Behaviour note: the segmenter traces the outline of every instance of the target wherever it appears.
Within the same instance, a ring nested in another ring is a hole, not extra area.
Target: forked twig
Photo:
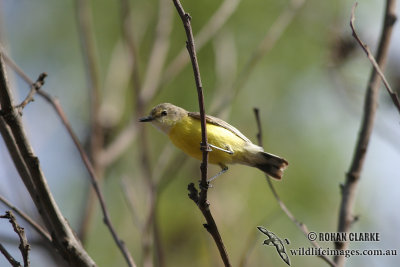
[[[399,112],[400,114],[400,104],[399,99],[397,93],[393,91],[390,85],[386,79],[382,71],[371,52],[368,46],[364,43],[362,41],[359,37],[356,31],[354,26],[355,16],[355,7],[356,9],[358,3],[356,2],[353,7],[352,9],[351,16],[350,25],[352,32],[352,36],[354,37],[361,47],[366,54],[376,71],[381,78],[385,87],[395,106]],[[385,20],[385,24],[392,25],[394,24],[397,19],[395,15],[394,14],[390,14]]]
[[[90,181],[94,189],[100,204],[103,215],[103,219],[104,223],[109,230],[115,242],[126,260],[130,266],[136,266],[132,257],[122,240],[120,240],[111,222],[103,195],[99,187],[97,182],[97,178],[96,174],[87,154],[86,153],[77,136],[73,130],[58,100],[42,90],[39,90],[38,93],[40,95],[53,107],[61,121],[64,125],[68,133],[72,139],[76,147],[89,174]],[[9,66],[29,84],[33,84],[33,82],[7,55],[3,53],[2,55]]]
[[[11,209],[18,215],[34,228],[49,244],[52,244],[52,239],[49,233],[44,229],[30,217],[19,209],[13,205],[6,199],[2,196],[0,194],[0,202],[1,202],[9,208]]]
[[[191,60],[197,89],[200,114],[201,128],[202,137],[201,148],[203,155],[202,162],[200,167],[201,171],[200,192],[199,194],[192,183],[188,188],[190,192],[189,197],[194,200],[201,211],[207,222],[204,226],[212,236],[219,250],[220,254],[225,266],[231,266],[225,247],[213,217],[209,208],[209,204],[207,200],[208,185],[207,178],[207,170],[209,146],[207,140],[206,123],[205,116],[204,101],[201,78],[196,54],[195,45],[191,24],[191,18],[189,14],[185,12],[179,0],[173,0],[175,6],[183,23],[186,32],[187,40],[186,46]]]
[[[0,132],[4,140],[15,166],[33,201],[47,227],[54,237],[53,247],[57,249],[63,257],[73,264],[81,266],[95,266],[94,262],[84,249],[74,234],[73,231],[63,216],[50,191],[39,161],[34,152],[25,132],[22,122],[21,117],[13,104],[13,99],[11,91],[8,85],[6,70],[3,58],[3,54],[0,50],[0,101],[1,105],[0,120]],[[34,83],[30,81],[29,85]]]
[[[25,99],[18,105],[16,107],[19,111],[20,115],[21,114],[26,105],[31,102],[34,101],[34,96],[43,85],[45,81],[44,80],[47,76],[47,72],[46,74],[45,72],[40,74],[35,83],[31,84],[31,87],[29,93]]]
[[[297,220],[295,216],[292,214],[284,203],[279,196],[275,188],[272,183],[271,178],[267,175],[266,174],[266,179],[269,187],[274,196],[283,212],[287,215],[287,216],[303,233],[307,238],[310,232],[305,224]],[[261,147],[263,146],[262,137],[262,127],[258,108],[253,108],[254,111],[258,129],[257,137],[258,143]],[[336,264],[329,258],[325,255],[318,255],[318,256],[331,266],[336,266]],[[320,245],[315,241],[313,241],[309,240],[312,245],[317,248],[320,248]]]
[[[0,215],[0,218],[7,219],[8,219],[13,228],[15,233],[18,235],[20,244],[19,245],[19,249],[21,253],[23,259],[24,265],[24,267],[28,267],[30,264],[29,256],[30,246],[26,237],[24,229],[18,224],[16,219],[12,212],[13,211],[6,211],[5,215]]]
[[[345,183],[341,187],[341,192],[342,196],[341,201],[338,222],[338,232],[349,232],[351,226],[354,221],[353,211],[356,197],[356,190],[359,182],[365,159],[369,141],[373,129],[379,95],[379,88],[381,77],[374,65],[367,87],[365,98],[363,116],[356,145],[354,151],[353,158],[346,176]],[[384,69],[388,53],[390,41],[395,20],[396,4],[396,0],[387,0],[384,19],[384,23],[380,39],[376,58],[376,62],[380,69]],[[344,255],[334,256],[334,260],[337,266],[344,266],[346,259]],[[348,242],[335,242],[335,249],[346,250],[350,244]],[[356,5],[353,5],[352,14],[350,22],[354,35],[354,26],[352,25],[354,21],[354,10]]]

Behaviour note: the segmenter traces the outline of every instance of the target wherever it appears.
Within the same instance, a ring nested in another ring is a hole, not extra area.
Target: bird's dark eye
[[[167,115],[167,111],[165,110],[164,109],[161,113],[161,116],[166,116]]]

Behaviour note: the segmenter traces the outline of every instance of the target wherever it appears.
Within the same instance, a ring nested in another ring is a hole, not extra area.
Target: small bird
[[[226,122],[218,118],[206,115],[207,137],[209,145],[212,151],[209,154],[209,163],[219,165],[222,169],[220,173],[210,179],[210,181],[228,170],[227,164],[242,164],[258,168],[270,176],[277,179],[281,179],[283,174],[283,170],[288,166],[288,162],[284,159],[275,155],[265,152],[262,147],[254,144],[238,130]],[[200,114],[197,112],[189,112],[182,108],[169,103],[163,103],[156,106],[151,110],[150,115],[139,119],[140,122],[150,122],[158,129],[167,134],[174,145],[179,148],[187,154],[199,160],[202,160],[202,151],[200,150],[201,136],[201,129]]]

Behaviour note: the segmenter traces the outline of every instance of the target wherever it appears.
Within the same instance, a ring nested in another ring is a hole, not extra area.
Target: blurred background
[[[187,185],[193,181],[196,185],[200,177],[199,162],[186,156],[171,145],[168,138],[149,125],[139,125],[137,118],[148,113],[153,106],[162,102],[170,102],[191,111],[199,111],[192,69],[185,47],[186,38],[182,24],[171,0],[73,1],[4,1],[0,3],[0,38],[2,48],[33,81],[43,72],[49,73],[42,90],[58,98],[79,138],[91,157],[97,172],[113,223],[139,266],[223,266],[218,251],[211,237],[203,227],[205,221],[197,207],[187,196]],[[273,182],[281,198],[297,219],[316,232],[336,232],[340,200],[339,185],[344,181],[353,153],[362,115],[364,94],[372,66],[351,36],[349,21],[353,1],[286,0],[282,1],[234,0],[202,1],[182,1],[185,11],[191,14],[203,84],[207,113],[225,119],[256,143],[257,130],[253,107],[259,107],[263,130],[265,150],[286,158],[290,164],[281,182]],[[55,198],[64,215],[81,238],[89,253],[100,266],[124,266],[125,262],[102,221],[102,215],[89,184],[88,174],[72,141],[53,109],[43,98],[38,96],[24,109],[23,119],[27,132]],[[265,237],[255,227],[262,226],[291,242],[286,249],[307,248],[312,245],[280,209],[260,171],[244,166],[231,166],[228,172],[214,181],[209,193],[212,212],[234,266],[286,266],[273,247],[261,245]],[[381,88],[378,112],[358,190],[354,213],[360,218],[352,227],[352,232],[380,232],[381,242],[352,242],[351,249],[400,249],[399,216],[395,209],[400,200],[398,189],[400,185],[400,143],[399,116],[385,90]],[[0,194],[40,222],[38,214],[14,167],[4,143],[0,140]],[[381,28],[384,9],[383,1],[364,0],[356,8],[356,27],[361,38],[375,51]],[[32,266],[59,266],[64,262],[43,245],[38,235],[24,221],[20,220],[32,245],[31,256]],[[400,28],[395,25],[386,74],[393,88],[400,91]],[[355,256],[348,259],[347,266],[398,266],[399,256]],[[8,222],[0,220],[0,240],[15,257],[19,257],[17,239]],[[16,104],[26,96],[29,86],[9,68],[8,73]],[[293,266],[328,266],[315,256],[289,256]],[[320,242],[323,248],[335,248],[331,242]],[[219,167],[210,166],[209,176],[219,171]],[[6,259],[0,256],[0,266],[8,266]],[[0,214],[9,208],[0,204]]]

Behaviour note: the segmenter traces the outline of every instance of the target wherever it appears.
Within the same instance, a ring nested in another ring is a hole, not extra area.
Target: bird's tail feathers
[[[284,159],[275,155],[265,152],[258,152],[257,154],[257,158],[254,163],[255,163],[253,166],[261,170],[267,174],[268,175],[276,179],[281,179],[284,171],[288,165],[288,162]]]

